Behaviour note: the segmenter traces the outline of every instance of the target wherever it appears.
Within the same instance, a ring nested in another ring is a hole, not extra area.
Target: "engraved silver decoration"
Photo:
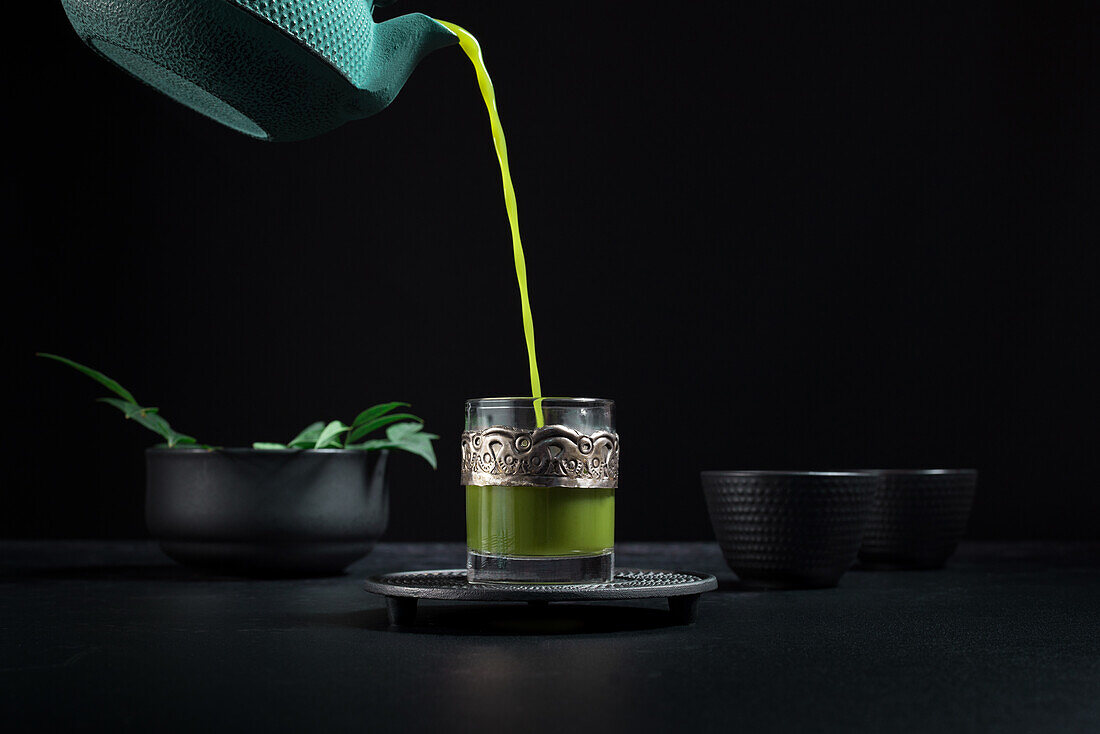
[[[606,488],[617,488],[619,461],[619,439],[616,433],[600,431],[585,435],[563,425],[549,425],[533,430],[520,429],[498,426],[463,433],[461,442],[462,454],[461,484],[470,485]]]

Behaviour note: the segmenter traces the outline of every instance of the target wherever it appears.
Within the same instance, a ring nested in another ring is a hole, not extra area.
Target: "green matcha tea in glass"
[[[612,400],[580,398],[483,398],[466,401],[466,429],[462,437],[462,482],[466,488],[467,565],[469,582],[558,583],[599,583],[611,581],[614,573],[614,495],[618,480],[619,442],[614,425]]]

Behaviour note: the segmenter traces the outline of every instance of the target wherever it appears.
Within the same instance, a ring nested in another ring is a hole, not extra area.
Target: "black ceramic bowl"
[[[370,551],[388,522],[387,451],[339,450],[265,451],[249,449],[148,449],[147,456],[146,524],[167,555],[185,565],[217,573],[253,576],[315,576],[336,574]]]
[[[859,555],[861,566],[869,568],[926,569],[942,567],[953,553],[966,528],[976,488],[977,472],[971,469],[953,470],[877,470],[881,480]]]
[[[862,472],[704,471],[701,476],[711,522],[727,563],[745,586],[767,588],[822,588],[835,586],[855,560],[861,543],[863,529],[879,480],[875,474]]]

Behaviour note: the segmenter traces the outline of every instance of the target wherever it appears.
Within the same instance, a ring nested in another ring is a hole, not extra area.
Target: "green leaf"
[[[360,413],[355,419],[352,424],[353,429],[398,407],[410,407],[410,404],[402,402],[390,402],[373,406]]]
[[[431,465],[433,469],[437,469],[437,461],[431,441],[426,435],[420,434],[415,434],[405,438],[399,442],[395,442],[394,447],[414,454],[422,457]]]
[[[400,424],[389,428],[387,439],[375,439],[356,444],[349,443],[344,447],[348,449],[369,450],[394,449],[406,451],[422,457],[431,465],[433,469],[437,468],[437,460],[431,440],[439,438],[434,434],[420,432],[421,424]],[[416,430],[400,427],[406,425],[415,426]]]
[[[358,426],[353,429],[348,439],[350,441],[356,441],[374,431],[383,427],[399,421],[411,420],[418,421],[422,423],[422,419],[414,415],[405,413],[399,413],[376,418],[364,424]]]
[[[192,445],[197,443],[196,439],[190,436],[178,432],[170,428],[165,421],[163,425],[166,431],[165,436],[171,449],[178,445]]]
[[[136,404],[136,400],[132,394],[117,382],[104,374],[98,371],[80,364],[64,357],[48,353],[36,353],[38,356],[58,361],[73,368],[98,382],[130,403]]]
[[[255,442],[251,445],[254,449],[265,450],[279,450],[288,448],[285,444],[264,442]]]
[[[288,442],[288,446],[292,448],[314,448],[318,438],[325,425],[323,422],[318,421],[311,424],[304,429],[294,438]]]
[[[98,398],[96,402],[102,402],[112,406],[123,412],[126,418],[134,420],[140,424],[164,436],[163,425],[167,425],[166,421],[157,415],[158,409],[154,407],[146,407],[130,402],[116,398],[109,398]]]
[[[105,403],[115,407],[125,414],[128,419],[138,415],[155,414],[160,410],[155,407],[146,407],[130,402],[116,398],[102,397],[104,398],[97,398],[96,401]]]
[[[197,443],[193,437],[178,432],[171,428],[167,421],[158,415],[159,408],[153,407],[146,407],[139,405],[133,395],[117,382],[98,371],[57,355],[46,353],[36,353],[41,357],[53,359],[69,366],[98,382],[122,398],[99,398],[98,400],[113,406],[123,412],[126,418],[134,421],[165,438],[168,447],[173,448],[178,445],[193,445]]]
[[[318,449],[327,448],[342,448],[342,443],[338,437],[340,434],[350,430],[350,427],[337,420],[338,421],[332,421],[324,427],[316,441],[314,448]]]
[[[157,414],[158,409],[154,407],[147,408],[134,403],[114,398],[100,398],[96,401],[111,405],[123,412],[126,418],[133,420],[144,427],[164,437],[169,448],[173,448],[178,444],[193,444],[197,443],[196,439],[185,434],[180,433],[171,428],[167,421]]]
[[[348,444],[344,447],[347,449],[370,450],[378,450],[393,447],[393,443],[386,439],[375,439],[356,444]]]
[[[386,433],[388,439],[393,442],[399,442],[405,438],[422,430],[422,423],[398,423],[387,428]]]

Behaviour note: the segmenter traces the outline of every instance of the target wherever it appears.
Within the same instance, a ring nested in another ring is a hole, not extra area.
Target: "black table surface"
[[[422,602],[416,627],[389,629],[383,599],[363,592],[362,578],[383,571],[462,566],[463,548],[448,544],[383,544],[341,578],[253,581],[200,576],[170,563],[151,543],[3,542],[0,546],[0,706],[4,730],[231,731],[461,731],[498,732],[843,730],[949,732],[1100,732],[1100,544],[965,544],[944,571],[850,573],[831,591],[741,592],[714,544],[624,544],[618,548],[619,565],[705,571],[719,576],[720,589],[702,597],[697,624],[670,627],[663,600],[548,606]]]

